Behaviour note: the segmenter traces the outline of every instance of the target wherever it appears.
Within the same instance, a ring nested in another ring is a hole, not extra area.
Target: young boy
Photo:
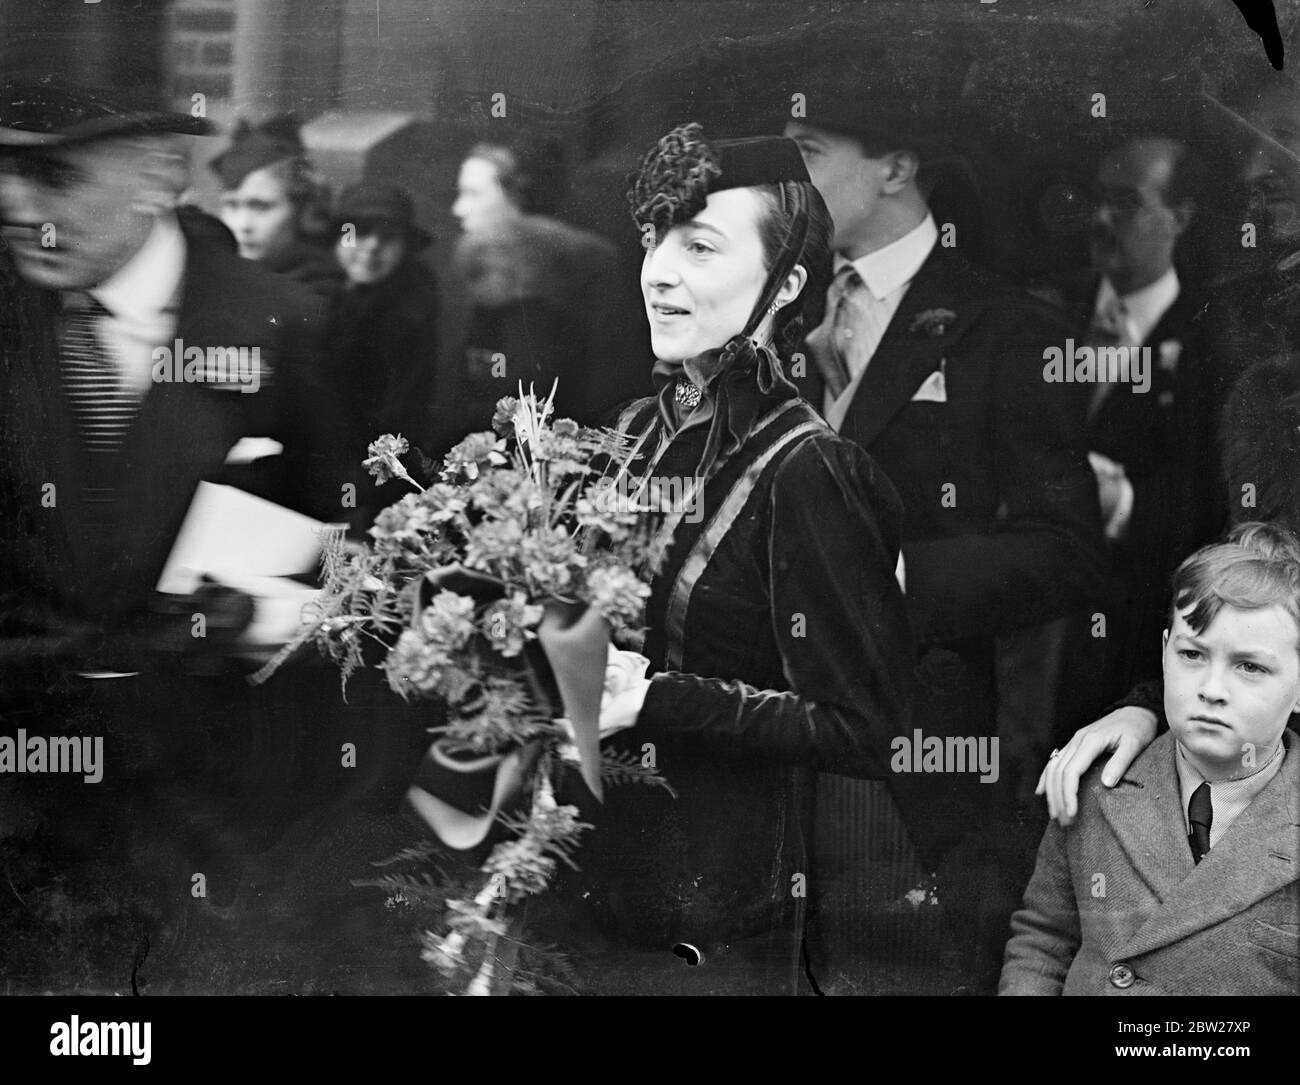
[[[1013,916],[999,994],[1218,994],[1295,995],[1300,988],[1300,740],[1286,723],[1300,708],[1300,540],[1281,528],[1245,523],[1223,544],[1203,548],[1184,562],[1175,576],[1169,628],[1164,633],[1164,706],[1169,728],[1140,756],[1114,790],[1102,787],[1096,768],[1081,782],[1078,819],[1066,830],[1053,822],[1045,833],[1022,908]]]

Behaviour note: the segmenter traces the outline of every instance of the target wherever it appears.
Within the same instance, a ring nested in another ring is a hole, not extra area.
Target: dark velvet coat
[[[638,723],[609,743],[640,759],[650,754],[679,797],[639,785],[609,789],[579,859],[583,868],[571,897],[587,912],[587,926],[608,940],[590,962],[590,984],[607,991],[791,993],[800,983],[800,952],[806,908],[818,885],[810,854],[814,770],[880,778],[888,774],[889,739],[906,728],[912,658],[907,619],[895,577],[900,509],[892,486],[863,451],[837,438],[804,402],[774,399],[761,410],[762,424],[706,485],[698,523],[679,522],[665,565],[653,581],[645,646],[653,677]],[[657,477],[691,477],[703,449],[707,426],[680,430],[650,473]],[[629,433],[651,432],[650,453],[663,424],[654,399],[637,402],[623,416]],[[704,954],[705,964],[693,969],[672,953],[678,944],[691,944]]]

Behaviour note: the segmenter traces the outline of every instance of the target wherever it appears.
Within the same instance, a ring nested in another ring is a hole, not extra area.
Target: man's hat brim
[[[22,150],[72,146],[107,139],[136,135],[169,133],[193,135],[211,135],[215,128],[208,119],[173,113],[143,113],[91,120],[58,132],[43,132],[0,126],[0,147]]]
[[[0,147],[21,151],[70,146],[135,135],[171,133],[194,135],[212,134],[214,127],[206,118],[166,109],[156,98],[140,100],[146,96],[122,91],[106,92],[41,84],[7,83],[0,87]]]

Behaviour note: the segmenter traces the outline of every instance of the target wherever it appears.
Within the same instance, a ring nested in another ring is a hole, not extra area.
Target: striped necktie
[[[85,294],[67,294],[65,298],[64,318],[60,342],[60,357],[63,386],[77,424],[84,450],[95,455],[117,452],[138,408],[137,398],[126,385],[119,368],[100,338],[99,325],[102,318],[111,315],[98,301]]]

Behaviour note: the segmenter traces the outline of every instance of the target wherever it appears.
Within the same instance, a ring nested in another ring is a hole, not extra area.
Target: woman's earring
[[[774,301],[769,307],[766,313],[770,316],[775,315],[781,307],[779,303]]]

